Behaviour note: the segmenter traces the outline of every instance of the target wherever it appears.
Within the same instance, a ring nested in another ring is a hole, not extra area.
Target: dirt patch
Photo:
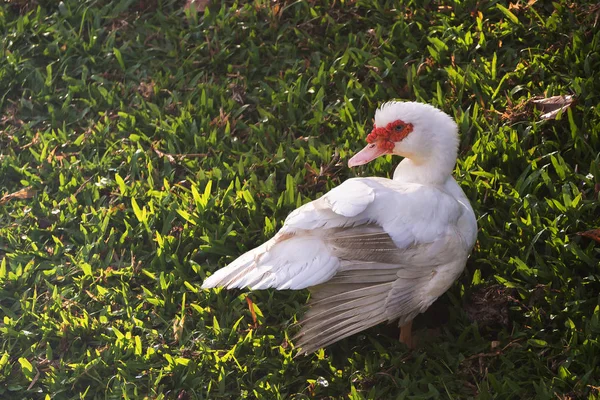
[[[476,288],[471,294],[466,302],[464,309],[471,322],[476,322],[480,329],[494,331],[505,328],[509,328],[511,324],[509,316],[509,307],[511,303],[515,303],[516,290],[499,285],[488,286]]]

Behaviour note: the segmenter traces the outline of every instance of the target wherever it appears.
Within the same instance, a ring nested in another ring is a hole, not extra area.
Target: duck
[[[238,288],[290,290],[308,289],[310,294],[305,315],[298,323],[300,330],[293,340],[300,353],[308,354],[380,323],[398,321],[400,328],[400,342],[413,349],[412,321],[450,288],[463,271],[477,237],[477,223],[473,209],[467,197],[452,175],[457,160],[459,140],[457,124],[448,114],[424,102],[390,101],[381,105],[375,112],[373,129],[366,137],[367,145],[347,161],[350,168],[360,166],[386,155],[403,156],[391,179],[382,177],[356,177],[348,179],[319,198],[303,205],[289,214],[280,230],[268,241],[242,255],[204,280],[202,288]]]

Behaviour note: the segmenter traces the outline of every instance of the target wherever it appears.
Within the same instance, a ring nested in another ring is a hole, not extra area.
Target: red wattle
[[[378,147],[391,151],[395,148],[395,142],[398,142],[404,139],[413,129],[413,125],[405,123],[401,120],[396,120],[386,125],[386,127],[378,127],[375,125],[372,130],[367,136],[367,143],[377,143]],[[399,131],[396,129],[399,125],[403,128]]]

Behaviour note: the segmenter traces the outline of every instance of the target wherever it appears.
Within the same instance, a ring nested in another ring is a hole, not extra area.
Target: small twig
[[[31,390],[31,389],[35,384],[38,380],[40,376],[40,372],[38,368],[36,366],[36,374],[27,389],[27,390]]]
[[[515,339],[509,343],[501,349],[491,353],[479,353],[471,356],[464,359],[463,362],[468,361],[472,361],[470,360],[485,358],[494,357],[498,356],[504,352],[507,348],[512,347],[519,341],[523,339]]]
[[[152,146],[151,145],[152,149],[159,157],[166,157],[169,162],[171,163],[175,163],[176,161],[180,161],[187,158],[198,158],[207,157],[210,155],[207,153],[201,153],[179,154],[175,154],[165,153],[160,150],[153,145]]]
[[[88,183],[92,180],[93,176],[85,180],[75,192],[72,196],[74,198],[83,191],[83,190]]]

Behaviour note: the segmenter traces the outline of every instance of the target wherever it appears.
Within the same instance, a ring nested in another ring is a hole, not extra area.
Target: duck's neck
[[[422,161],[405,157],[396,168],[393,177],[394,181],[434,185],[443,185],[451,175],[457,158],[434,158],[432,157]]]

